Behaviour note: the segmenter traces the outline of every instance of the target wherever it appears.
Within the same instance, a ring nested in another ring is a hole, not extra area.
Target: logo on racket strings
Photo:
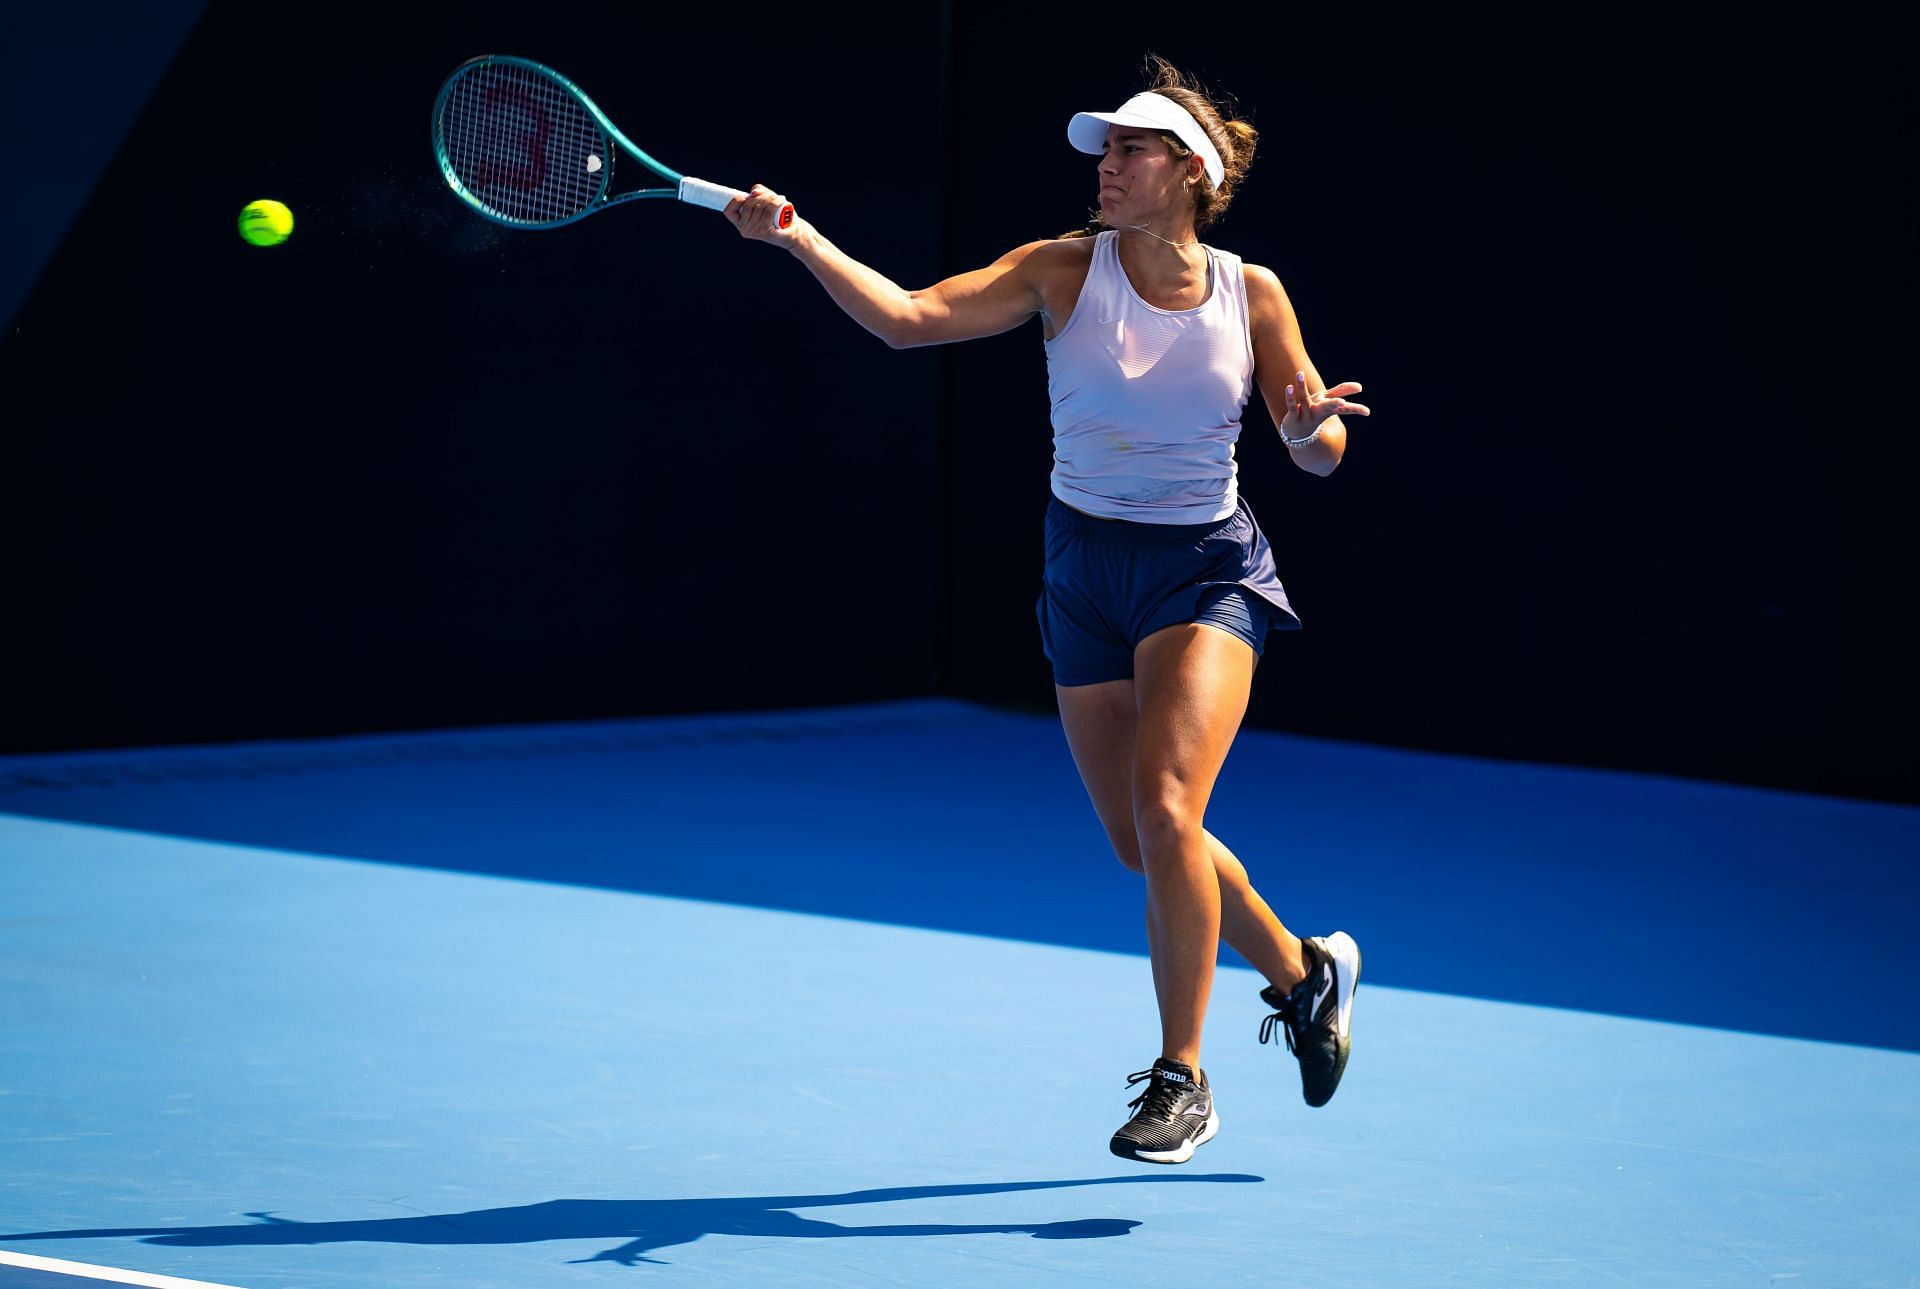
[[[536,190],[544,184],[548,173],[546,146],[552,132],[552,122],[542,105],[529,94],[515,86],[494,84],[487,86],[482,99],[487,115],[481,138],[481,155],[476,179],[479,187],[502,186],[524,192]]]

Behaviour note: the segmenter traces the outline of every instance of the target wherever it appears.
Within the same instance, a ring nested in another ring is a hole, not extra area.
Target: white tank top
[[[1199,306],[1180,311],[1156,308],[1139,297],[1119,264],[1117,231],[1097,234],[1090,270],[1070,318],[1046,347],[1054,440],[1053,494],[1068,504],[1097,516],[1151,523],[1186,524],[1224,520],[1234,513],[1238,499],[1234,449],[1253,384],[1254,365],[1241,257],[1209,247],[1209,293]]]

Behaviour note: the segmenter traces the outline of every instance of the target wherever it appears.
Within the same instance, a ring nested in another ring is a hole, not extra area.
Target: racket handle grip
[[[680,200],[714,210],[722,210],[733,200],[746,198],[749,194],[724,186],[688,176],[680,180],[678,194]],[[791,225],[794,217],[793,206],[789,203],[782,206],[777,219],[777,226],[784,229]]]

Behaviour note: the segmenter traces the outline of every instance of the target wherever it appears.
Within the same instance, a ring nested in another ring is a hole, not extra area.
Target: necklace
[[[1145,232],[1171,246],[1181,248],[1198,244],[1197,240],[1176,243],[1153,232],[1145,225],[1120,226]]]

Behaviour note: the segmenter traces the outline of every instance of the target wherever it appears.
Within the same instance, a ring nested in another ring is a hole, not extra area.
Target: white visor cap
[[[1125,102],[1117,111],[1105,113],[1081,112],[1071,118],[1068,129],[1069,142],[1079,151],[1095,155],[1104,153],[1108,125],[1133,126],[1171,132],[1204,160],[1206,176],[1216,190],[1224,180],[1224,168],[1216,147],[1193,116],[1173,100],[1151,92],[1137,94]]]

